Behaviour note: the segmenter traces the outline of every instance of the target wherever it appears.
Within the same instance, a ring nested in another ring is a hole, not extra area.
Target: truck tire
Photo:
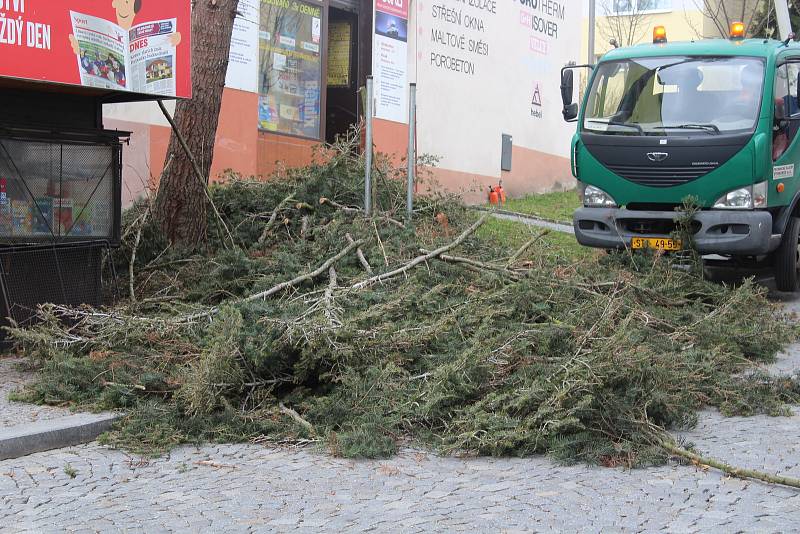
[[[800,218],[796,217],[792,217],[787,226],[780,245],[776,251],[774,257],[774,273],[777,289],[781,291],[792,292],[797,291],[800,281],[800,273],[797,272],[800,267],[800,248],[799,244],[800,236]]]

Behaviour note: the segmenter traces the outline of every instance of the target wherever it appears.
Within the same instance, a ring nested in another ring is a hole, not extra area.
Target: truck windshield
[[[599,65],[590,91],[584,116],[583,131],[619,135],[656,135],[660,136],[681,135],[717,135],[721,133],[743,133],[754,130],[760,109],[764,75],[763,59],[748,57],[657,57],[605,62]]]

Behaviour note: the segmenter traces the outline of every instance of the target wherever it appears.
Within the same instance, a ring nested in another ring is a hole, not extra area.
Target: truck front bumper
[[[772,215],[766,211],[706,210],[695,213],[693,220],[694,239],[698,251],[703,254],[714,254],[756,256],[764,255],[776,249],[780,243],[780,235],[772,235]],[[616,208],[579,208],[573,218],[575,232],[578,242],[586,246],[609,249],[622,249],[630,246],[633,237],[670,238],[680,214],[673,211],[638,211]]]

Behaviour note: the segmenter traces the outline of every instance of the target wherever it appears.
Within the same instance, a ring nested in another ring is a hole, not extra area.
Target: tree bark
[[[172,163],[161,178],[155,203],[154,215],[160,227],[171,243],[194,247],[207,237],[207,204],[206,191],[212,159],[226,73],[232,31],[239,0],[195,0],[192,14],[192,78],[193,94],[191,99],[178,101],[174,118],[177,129],[181,132],[202,173],[202,179],[196,175],[190,159],[173,130],[166,157],[172,157]]]

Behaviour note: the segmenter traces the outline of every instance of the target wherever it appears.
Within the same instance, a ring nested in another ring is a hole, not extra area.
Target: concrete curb
[[[494,218],[523,223],[531,226],[535,226],[552,230],[563,233],[574,234],[574,229],[571,224],[564,222],[547,219],[527,214],[496,208],[488,208],[480,206],[472,206],[473,210],[491,213]]]
[[[557,232],[574,235],[574,227],[559,223],[555,223],[533,217],[529,217],[524,215],[511,215],[504,213],[493,213],[492,216],[498,219],[508,220],[542,228],[546,228]]]
[[[119,418],[121,414],[107,413],[99,414],[79,414],[14,426],[0,429],[0,460],[11,459],[38,452],[75,445],[92,441],[100,434],[110,429],[114,421]]]

